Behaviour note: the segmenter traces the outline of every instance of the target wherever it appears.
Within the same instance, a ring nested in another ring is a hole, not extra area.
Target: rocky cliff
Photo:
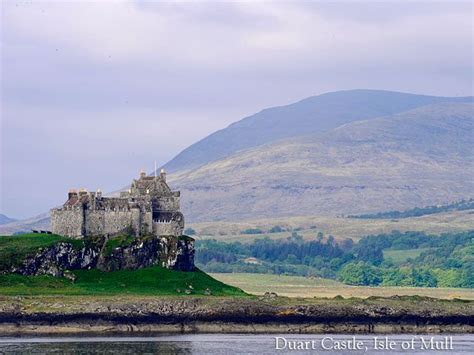
[[[179,271],[194,271],[194,239],[185,236],[177,237],[172,236],[128,238],[120,237],[110,238],[102,238],[86,239],[82,241],[63,241],[45,248],[41,248],[33,255],[29,255],[18,265],[14,266],[8,271],[25,275],[41,275],[64,276],[70,278],[74,278],[71,270],[98,268],[103,271],[113,271],[127,269],[133,270],[156,265]]]

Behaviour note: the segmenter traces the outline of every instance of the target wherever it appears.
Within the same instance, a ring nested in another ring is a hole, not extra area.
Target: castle
[[[111,236],[126,232],[138,236],[150,235],[159,236],[182,236],[184,225],[184,217],[180,210],[180,191],[171,191],[166,182],[166,173],[162,170],[158,176],[147,176],[143,170],[140,174],[139,179],[134,179],[128,191],[121,192],[120,197],[103,197],[101,191],[89,192],[84,189],[79,191],[70,190],[67,200],[62,207],[51,210],[51,221],[52,233],[73,238],[81,238],[89,236],[107,235]]]

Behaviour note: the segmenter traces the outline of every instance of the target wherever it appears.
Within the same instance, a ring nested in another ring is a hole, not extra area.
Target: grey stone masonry
[[[120,197],[103,197],[100,191],[94,192],[70,190],[67,200],[62,207],[51,210],[51,219],[52,233],[73,238],[81,238],[89,236],[108,235],[114,235],[125,232],[140,236],[150,235],[161,236],[165,235],[180,236],[184,228],[184,217],[180,210],[180,191],[172,191],[166,182],[166,173],[162,170],[159,176],[148,176],[142,171],[138,180],[134,179],[129,190],[121,193]]]

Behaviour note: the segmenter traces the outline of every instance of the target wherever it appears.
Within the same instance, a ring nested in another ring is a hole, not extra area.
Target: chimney
[[[73,189],[70,189],[68,195],[68,199],[70,199],[74,196],[77,196],[77,190]]]
[[[140,179],[147,177],[146,176],[146,174],[144,170],[142,169],[140,172]]]
[[[160,172],[160,176],[162,180],[166,182],[166,173],[164,169],[162,168]]]
[[[96,196],[97,198],[101,198],[102,196],[102,194],[101,189],[97,189]]]

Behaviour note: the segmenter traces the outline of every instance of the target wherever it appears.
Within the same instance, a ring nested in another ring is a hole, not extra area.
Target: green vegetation
[[[0,274],[0,294],[17,295],[37,295],[60,294],[71,295],[116,294],[151,295],[201,295],[208,294],[224,296],[239,296],[246,295],[241,290],[218,281],[201,271],[185,272],[170,270],[156,266],[137,270],[124,270],[112,272],[103,272],[97,269],[68,271],[68,279],[49,276],[26,276],[15,274]],[[29,234],[0,237],[0,270],[7,270],[11,267],[19,264],[27,257],[36,253],[41,249],[50,247],[61,242],[66,242],[72,244],[74,248],[82,248],[88,243],[101,243],[103,239],[91,238],[84,240],[76,240],[51,234],[33,234]],[[105,255],[111,255],[114,249],[118,247],[125,247],[131,244],[134,239],[131,235],[121,235],[107,240],[104,249]],[[182,235],[179,240],[187,240],[192,238]],[[74,282],[69,280],[75,278]]]
[[[74,282],[61,278],[49,276],[25,276],[14,274],[0,275],[0,295],[46,295],[51,294],[74,295],[169,295],[205,295],[209,294],[219,296],[245,296],[244,292],[235,287],[227,285],[214,279],[205,273],[199,270],[192,272],[179,272],[155,266],[138,270],[124,270],[112,272],[103,272],[96,269],[90,270],[76,270],[72,272],[77,278]]]
[[[187,228],[184,230],[184,234],[192,236],[190,235],[196,235],[196,231],[192,228]]]
[[[271,228],[270,228],[268,232],[269,233],[279,233],[284,231],[285,230],[281,227],[279,226],[275,226]]]
[[[264,233],[261,229],[257,228],[250,228],[246,229],[240,232],[243,234],[262,234]]]
[[[414,259],[422,253],[433,249],[431,248],[420,248],[416,249],[404,249],[400,250],[394,249],[387,249],[383,250],[383,256],[384,260],[389,260],[395,264],[400,265],[406,262],[410,259]]]
[[[195,240],[193,238],[186,235],[182,235],[178,237],[177,236],[178,240],[187,241],[191,241]]]
[[[29,233],[29,234],[16,235],[12,236],[0,236],[0,271],[5,270],[22,262],[27,257],[36,253],[41,248],[46,248],[51,246],[60,242],[67,242],[72,244],[76,248],[81,248],[84,246],[84,242],[80,240],[75,240],[52,234]]]
[[[449,204],[438,206],[430,206],[419,208],[415,208],[404,211],[395,211],[381,212],[372,214],[368,214],[354,215],[348,216],[349,218],[370,219],[392,219],[405,218],[416,217],[433,214],[446,212],[457,211],[474,210],[474,199],[470,199],[468,200],[463,200]]]
[[[107,257],[108,256],[112,255],[114,249],[119,248],[127,247],[128,246],[133,242],[135,238],[133,236],[129,235],[119,235],[121,236],[116,236],[111,238],[106,241],[104,248],[104,253]]]
[[[231,272],[280,274],[328,278],[339,280],[350,285],[383,286],[456,287],[474,288],[474,231],[459,233],[448,233],[436,236],[418,232],[401,233],[395,230],[391,233],[364,237],[355,245],[349,238],[338,243],[330,236],[323,242],[323,236],[319,233],[309,242],[294,232],[289,238],[282,240],[273,240],[269,238],[256,239],[251,243],[226,243],[213,240],[205,240],[196,242],[196,264],[206,272],[232,273]]]
[[[448,288],[395,287],[389,286],[381,287],[349,286],[341,283],[335,280],[313,277],[266,274],[244,273],[216,273],[211,276],[224,283],[238,287],[246,292],[259,295],[268,292],[275,292],[280,296],[308,298],[321,297],[333,298],[337,296],[347,298],[389,297],[398,296],[426,296],[435,298],[450,299],[465,299],[474,300],[474,289]]]

